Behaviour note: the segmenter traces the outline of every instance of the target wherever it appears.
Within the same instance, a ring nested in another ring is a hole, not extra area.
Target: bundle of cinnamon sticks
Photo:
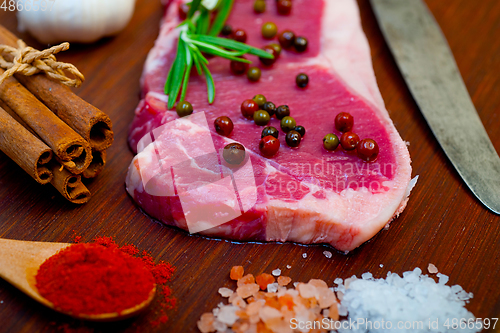
[[[106,162],[106,149],[112,144],[113,138],[112,125],[108,116],[73,93],[70,88],[41,74],[27,76],[16,74],[0,84],[0,149],[21,167],[40,184],[51,183],[67,200],[81,205],[90,199],[90,192],[82,182],[82,178],[94,178],[101,172]],[[16,47],[17,37],[0,25],[0,44]],[[7,55],[3,54],[5,60],[10,61]],[[0,75],[4,73],[4,69],[0,69]]]

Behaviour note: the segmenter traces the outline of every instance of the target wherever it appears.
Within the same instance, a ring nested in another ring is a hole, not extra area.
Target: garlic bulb
[[[25,5],[30,4],[30,10],[22,10],[18,11],[17,15],[20,31],[27,31],[37,39],[40,43],[54,43],[66,41],[72,42],[91,43],[103,37],[115,35],[123,29],[127,25],[131,18],[135,7],[135,0],[21,0]],[[42,11],[44,4],[46,4],[46,10]],[[35,12],[34,8],[39,8]]]

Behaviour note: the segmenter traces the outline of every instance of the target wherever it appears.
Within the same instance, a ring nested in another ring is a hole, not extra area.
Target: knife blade
[[[476,111],[459,71],[450,48],[439,26],[424,2],[420,0],[370,0],[383,34],[402,74],[416,102],[433,133],[448,158],[464,181],[476,197],[488,208],[496,214],[500,214],[500,159]]]

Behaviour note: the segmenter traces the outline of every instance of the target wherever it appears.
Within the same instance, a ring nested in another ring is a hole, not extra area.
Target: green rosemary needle
[[[273,59],[272,55],[265,51],[234,40],[217,37],[225,23],[235,0],[219,0],[214,9],[207,9],[200,0],[193,0],[186,19],[178,27],[180,31],[176,57],[170,69],[165,85],[164,91],[168,96],[168,109],[172,108],[177,100],[184,101],[191,70],[194,65],[199,75],[204,75],[207,83],[208,101],[211,105],[215,97],[215,86],[212,75],[207,67],[208,61],[202,53],[209,54],[240,62],[251,63],[240,56],[249,54],[264,58]]]

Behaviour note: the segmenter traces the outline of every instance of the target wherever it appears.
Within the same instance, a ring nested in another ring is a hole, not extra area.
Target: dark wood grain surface
[[[435,264],[443,274],[450,275],[450,284],[458,284],[475,296],[466,307],[478,317],[500,317],[500,217],[485,209],[465,186],[440,149],[408,91],[382,36],[367,0],[359,0],[363,27],[370,43],[377,80],[388,110],[403,139],[410,142],[409,150],[413,161],[413,174],[421,176],[404,213],[385,230],[348,255],[339,254],[325,246],[302,246],[291,244],[240,244],[190,235],[152,221],[137,208],[125,191],[124,181],[128,165],[133,156],[126,143],[127,133],[139,95],[139,80],[145,58],[157,35],[162,8],[158,0],[138,0],[132,22],[119,36],[84,46],[74,45],[58,58],[75,64],[88,79],[76,93],[111,116],[115,133],[115,142],[108,152],[108,163],[103,173],[88,186],[94,196],[84,207],[68,204],[51,186],[40,186],[4,155],[0,152],[0,237],[25,240],[71,242],[76,235],[81,235],[83,241],[90,241],[96,236],[112,236],[120,244],[132,243],[152,253],[155,259],[170,262],[178,268],[171,285],[178,300],[178,307],[169,313],[169,322],[154,328],[149,324],[155,313],[154,308],[138,318],[115,324],[81,324],[45,308],[0,279],[0,332],[51,332],[70,327],[90,328],[97,331],[182,332],[197,332],[196,323],[201,314],[215,307],[221,300],[216,290],[223,285],[229,286],[228,273],[232,265],[243,265],[247,271],[255,274],[280,268],[295,281],[306,281],[311,278],[322,278],[331,284],[336,277],[345,278],[368,271],[379,277],[385,277],[388,271],[400,273],[419,267],[425,271],[429,262]],[[496,149],[500,152],[500,2],[496,0],[456,0],[452,1],[426,0],[448,40],[473,101]],[[14,32],[17,24],[14,13],[0,11],[0,22]],[[26,35],[21,35],[31,45],[42,47]],[[329,260],[323,254],[324,249],[335,253]]]

